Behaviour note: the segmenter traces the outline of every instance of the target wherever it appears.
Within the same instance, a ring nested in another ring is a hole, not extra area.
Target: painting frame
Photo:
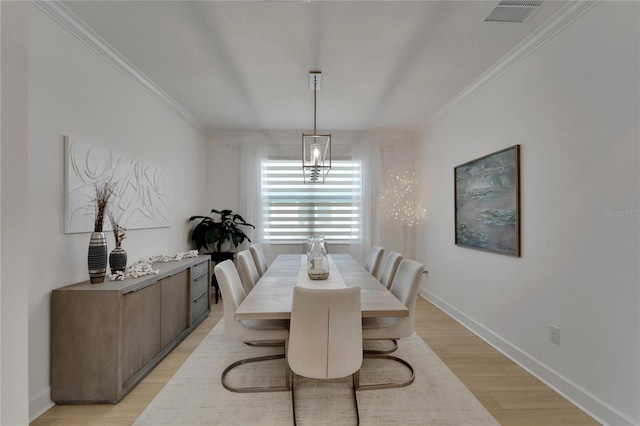
[[[454,227],[455,245],[463,247],[516,257],[521,257],[520,178],[520,144],[499,150],[454,167]]]

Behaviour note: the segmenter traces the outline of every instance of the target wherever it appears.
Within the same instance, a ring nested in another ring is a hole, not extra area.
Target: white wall
[[[35,7],[30,6],[29,72],[28,233],[29,252],[27,281],[22,283],[29,288],[29,376],[30,417],[37,415],[50,403],[49,359],[50,307],[50,290],[88,279],[86,262],[89,234],[63,234],[64,200],[64,156],[63,135],[70,135],[121,154],[170,171],[173,177],[173,225],[169,228],[129,230],[123,244],[131,263],[141,258],[156,254],[172,254],[190,249],[188,217],[207,207],[206,192],[206,163],[207,141],[205,137],[93,51]],[[109,250],[114,247],[113,235],[107,234]]]
[[[640,61],[639,2],[601,2],[461,105],[449,111],[426,129],[424,140],[417,148],[416,162],[423,165],[421,179],[428,202],[428,216],[418,245],[419,257],[430,271],[422,290],[434,302],[606,424],[640,424],[640,278],[639,173]],[[454,246],[453,167],[513,144],[521,144],[521,184],[522,258],[514,258]],[[561,345],[549,341],[548,324],[561,328]]]
[[[208,157],[209,207],[200,214],[208,214],[212,208],[220,209],[227,208],[237,211],[240,204],[239,192],[240,154],[239,145],[244,144],[262,144],[269,145],[270,154],[279,155],[283,158],[298,159],[301,152],[301,131],[292,130],[270,131],[232,131],[215,133],[210,139]],[[333,158],[338,158],[341,154],[350,155],[350,146],[354,144],[372,143],[381,145],[382,160],[386,185],[391,174],[397,174],[404,171],[413,172],[414,147],[416,135],[412,132],[381,132],[364,134],[360,132],[348,131],[333,131],[332,136]],[[401,227],[395,223],[385,220],[385,239],[383,243],[387,251],[395,251],[402,252],[403,246]],[[272,261],[280,253],[298,253],[301,249],[300,245],[272,244],[270,255]],[[349,245],[332,244],[329,250],[333,253],[349,253]],[[413,240],[409,238],[408,251],[410,257],[414,255]]]
[[[26,282],[27,256],[27,241],[25,237],[27,228],[27,173],[26,169],[28,148],[27,119],[27,79],[28,59],[27,55],[28,35],[28,4],[24,2],[0,2],[1,54],[0,60],[1,112],[0,116],[2,204],[1,213],[1,281],[0,333],[1,339],[0,362],[0,425],[15,425],[26,424],[28,420],[28,364],[27,319],[28,287]]]

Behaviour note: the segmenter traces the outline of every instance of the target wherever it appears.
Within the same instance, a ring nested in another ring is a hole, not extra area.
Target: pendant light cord
[[[314,135],[317,135],[316,126],[316,100],[317,82],[317,76],[314,76]]]

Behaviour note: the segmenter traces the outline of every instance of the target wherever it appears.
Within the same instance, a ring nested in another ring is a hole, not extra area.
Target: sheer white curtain
[[[262,176],[264,172],[265,163],[268,156],[268,150],[266,146],[252,146],[248,145],[240,147],[240,188],[241,192],[240,201],[240,214],[244,217],[246,221],[254,225],[255,229],[245,227],[245,232],[249,237],[252,243],[257,243],[261,244],[268,262],[271,263],[269,244],[263,239],[265,222],[264,217],[264,209],[266,205],[266,201],[262,185]],[[248,248],[249,242],[243,248]]]
[[[351,245],[351,254],[360,261],[364,261],[372,245],[383,245],[384,227],[384,221],[380,198],[383,192],[383,177],[381,153],[381,145],[364,145],[362,146],[354,146],[352,150],[352,158],[356,167],[361,167],[361,188],[355,188],[353,194],[352,201],[358,208],[360,215],[360,222],[357,231],[357,238],[353,239]]]

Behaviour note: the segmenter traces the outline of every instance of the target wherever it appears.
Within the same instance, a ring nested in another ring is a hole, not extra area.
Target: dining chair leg
[[[398,388],[407,386],[413,383],[415,379],[415,372],[413,368],[410,363],[400,358],[393,356],[388,355],[384,355],[364,354],[364,358],[384,359],[388,359],[401,364],[408,368],[411,373],[411,377],[407,380],[399,383],[395,382],[391,382],[375,384],[365,385],[359,384],[358,390],[374,390],[381,389]]]
[[[361,424],[360,423],[359,408],[358,404],[357,393],[359,381],[359,371],[358,371],[352,375],[352,391],[354,399],[355,404],[357,425]],[[293,380],[291,382],[292,413],[293,411],[293,422],[294,426],[298,423],[296,421],[295,398]],[[295,373],[291,372],[292,377]]]
[[[285,372],[285,385],[287,388],[292,390],[293,386],[293,372],[289,366],[288,361],[288,357],[289,341],[288,339],[284,341],[285,353],[284,351],[285,357],[284,356]]]
[[[355,404],[356,411],[357,425],[361,424],[360,423],[359,409],[357,395],[357,391],[359,387],[359,370],[353,374],[352,377],[352,385],[353,393]]]
[[[365,354],[369,354],[380,355],[389,354],[395,352],[398,348],[398,340],[396,339],[383,339],[384,341],[388,340],[392,342],[393,342],[393,346],[389,349],[385,350],[381,350],[371,349],[363,350],[364,355]]]
[[[290,389],[289,374],[287,373],[288,367],[285,359],[285,386],[254,387],[236,387],[227,383],[226,378],[227,375],[231,370],[240,365],[258,362],[285,358],[285,354],[276,354],[278,355],[273,355],[250,358],[237,361],[229,365],[223,372],[221,376],[221,382],[224,388],[232,392],[243,393],[275,392],[282,391],[289,391]]]
[[[243,342],[245,345],[253,347],[281,347],[285,346],[283,341],[263,342],[251,342],[247,341],[249,342]]]
[[[291,383],[290,387],[291,389],[292,411],[293,413],[293,422],[294,426],[297,424],[296,421],[295,399],[294,388],[294,383],[293,385],[294,379],[294,374],[290,369]]]

